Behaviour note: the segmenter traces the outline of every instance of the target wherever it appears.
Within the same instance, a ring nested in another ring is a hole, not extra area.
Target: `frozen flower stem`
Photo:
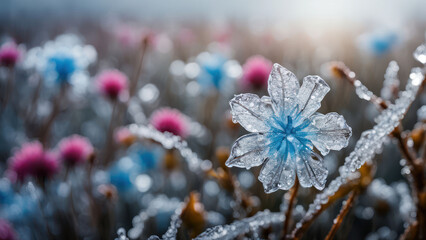
[[[287,210],[285,214],[283,229],[283,234],[282,239],[286,239],[290,220],[292,215],[293,205],[298,192],[298,190],[299,184],[297,180],[292,188],[291,196],[290,197]]]
[[[348,213],[352,207],[355,200],[359,193],[359,191],[352,191],[352,192],[348,199],[345,201],[343,206],[338,216],[334,219],[333,224],[331,229],[327,235],[325,239],[326,240],[332,240],[338,229],[343,222],[344,218]]]
[[[251,168],[265,163],[258,178],[263,184],[266,193],[276,192],[278,189],[289,190],[294,184],[297,176],[300,185],[305,188],[313,186],[320,190],[324,188],[328,172],[324,166],[322,156],[315,151],[314,147],[323,155],[328,154],[330,150],[339,150],[347,146],[351,131],[344,118],[336,113],[320,114],[315,112],[320,108],[320,103],[330,89],[326,82],[318,76],[306,76],[301,87],[294,74],[278,64],[274,64],[268,82],[268,91],[270,96],[260,98],[253,94],[241,94],[234,97],[230,102],[233,121],[241,124],[247,131],[252,132],[239,138],[233,145],[230,156],[225,165],[229,167]]]
[[[402,136],[403,129],[401,125],[398,125],[391,134],[398,142],[398,146],[402,155],[407,162],[410,169],[410,173],[414,181],[411,188],[415,191],[417,207],[417,220],[420,225],[419,237],[424,236],[424,230],[426,226],[426,214],[422,205],[421,201],[426,193],[424,193],[425,180],[424,171],[423,160],[417,160],[408,146],[406,137]],[[359,97],[371,102],[380,110],[384,110],[388,108],[387,104],[384,100],[370,92],[360,81],[355,79],[355,73],[350,70],[343,62],[337,62],[332,65],[332,70],[335,74],[337,76],[347,80],[354,86]]]
[[[13,65],[12,67],[8,68],[8,72],[7,83],[4,94],[4,98],[2,100],[2,106],[0,112],[0,116],[1,114],[5,108],[9,100],[11,92],[13,91],[14,79],[15,73],[15,69]]]

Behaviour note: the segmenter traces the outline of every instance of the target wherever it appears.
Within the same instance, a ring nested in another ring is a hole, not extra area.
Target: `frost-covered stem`
[[[296,228],[292,231],[291,238],[294,239],[299,239],[301,238],[303,234],[323,211],[325,210],[337,200],[345,196],[353,189],[353,185],[345,185],[340,187],[336,194],[328,198],[327,202],[323,204],[321,204],[319,209],[317,209],[317,211],[313,213],[311,217],[306,219],[305,218],[301,220],[297,225],[296,223]]]
[[[364,87],[359,80],[356,79],[356,74],[352,71],[342,62],[336,62],[332,64],[332,70],[335,75],[343,79],[347,80],[350,84],[356,88],[359,88]],[[387,103],[381,98],[366,89],[367,90],[369,94],[368,99],[364,98],[364,99],[369,101],[375,105],[379,110],[387,109],[388,107]]]
[[[415,221],[409,225],[404,232],[400,237],[399,239],[402,240],[412,240],[416,239],[416,234],[417,236],[418,232],[419,225],[417,221]]]
[[[287,210],[285,214],[285,218],[283,228],[283,232],[282,239],[286,239],[289,225],[291,218],[293,207],[294,201],[296,197],[298,192],[299,184],[298,180],[296,179],[294,186],[293,185],[291,195],[290,197]]]
[[[359,192],[360,191],[355,190],[353,191],[352,191],[350,195],[342,207],[340,212],[333,222],[333,225],[326,237],[325,240],[332,240],[337,231],[343,222],[343,221],[345,217],[353,206],[353,203],[357,196]]]
[[[174,214],[172,215],[170,225],[166,232],[162,237],[163,239],[167,240],[171,240],[176,239],[178,230],[180,227],[182,223],[181,216],[180,218],[183,208],[184,208],[184,204],[180,204],[182,205],[176,209]]]

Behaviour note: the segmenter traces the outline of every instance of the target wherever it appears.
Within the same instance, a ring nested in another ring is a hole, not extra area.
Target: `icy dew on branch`
[[[147,126],[133,124],[129,126],[129,130],[135,135],[140,138],[151,139],[156,141],[162,144],[164,148],[169,149],[177,149],[185,160],[187,161],[189,169],[194,172],[199,172],[205,168],[211,167],[210,161],[200,159],[188,146],[187,142],[180,137],[167,132],[162,133],[151,126]]]
[[[298,80],[293,73],[278,64],[274,64],[268,82],[268,91],[270,96],[265,96],[261,98],[254,94],[249,93],[236,95],[230,102],[233,121],[238,123],[251,133],[238,138],[232,148],[230,157],[226,163],[228,167],[250,168],[264,164],[258,179],[263,183],[265,192],[270,193],[280,189],[289,190],[293,185],[297,176],[302,187],[313,187],[323,190],[328,172],[324,165],[322,156],[314,151],[314,147],[323,155],[328,154],[330,150],[339,150],[347,146],[351,131],[343,117],[336,113],[329,113],[325,115],[316,112],[320,107],[320,103],[330,89],[326,82],[318,76],[306,76],[301,87]]]
[[[406,86],[406,90],[399,93],[399,98],[375,119],[376,125],[371,129],[364,131],[356,144],[355,148],[345,159],[345,164],[339,168],[340,176],[333,180],[323,192],[317,195],[314,201],[309,207],[304,220],[310,219],[317,210],[320,209],[321,204],[326,203],[329,197],[334,195],[339,188],[355,175],[355,171],[361,167],[366,162],[372,161],[373,157],[382,150],[382,147],[386,140],[386,138],[399,124],[404,117],[409,107],[414,100],[419,89],[425,77],[423,71],[419,68],[414,68],[411,72],[409,81]]]

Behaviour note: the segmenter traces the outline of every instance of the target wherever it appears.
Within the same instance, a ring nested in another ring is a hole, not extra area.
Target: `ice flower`
[[[121,72],[117,70],[104,70],[97,78],[97,82],[99,90],[102,94],[114,100],[116,99],[122,94],[127,91],[128,85],[128,79],[126,75]]]
[[[40,180],[44,180],[53,176],[59,170],[59,166],[56,155],[51,152],[45,151],[41,143],[37,141],[23,144],[21,148],[17,151],[14,154],[11,158],[9,168],[10,172],[13,173],[14,177],[21,181],[29,177],[33,177]]]
[[[81,40],[77,36],[68,34],[58,36],[54,41],[48,41],[41,47],[36,47],[28,51],[26,58],[23,65],[28,68],[34,68],[45,78],[47,83],[50,84],[56,83],[58,84],[69,83],[79,90],[83,91],[88,85],[89,76],[86,70],[88,66],[96,60],[97,54],[93,46],[89,45],[83,45]]]
[[[267,59],[261,56],[254,56],[249,58],[243,66],[243,70],[242,85],[245,87],[250,87],[256,89],[260,89],[267,86],[269,74],[272,68],[272,62]]]
[[[238,123],[251,133],[243,136],[236,140],[231,150],[231,154],[225,165],[230,167],[250,168],[264,164],[258,179],[263,183],[265,192],[270,193],[279,189],[288,190],[295,184],[296,176],[302,187],[309,187],[313,186],[320,190],[324,188],[328,172],[324,165],[322,156],[315,151],[314,147],[324,155],[328,154],[330,150],[339,150],[347,146],[351,133],[351,129],[346,123],[343,117],[336,113],[329,113],[325,115],[316,112],[320,107],[320,102],[330,89],[326,82],[318,76],[308,76],[304,78],[302,86],[299,86],[299,82],[293,73],[278,64],[274,64],[268,82],[268,91],[270,96],[265,96],[261,98],[254,94],[249,93],[236,95],[230,102],[233,121]]]
[[[167,108],[162,108],[152,113],[150,122],[152,126],[161,132],[168,132],[181,137],[187,137],[189,129],[188,128],[188,121],[186,117],[179,111],[175,109]]]
[[[2,65],[8,67],[13,67],[19,59],[21,55],[21,52],[15,42],[5,42],[0,48],[0,65]]]
[[[1,219],[0,220],[0,240],[16,240],[17,238],[16,234],[13,228],[10,224],[10,223],[5,220]]]
[[[58,146],[61,159],[67,166],[74,166],[77,164],[84,163],[94,151],[92,145],[88,139],[84,137],[77,135],[72,135],[71,137],[65,138],[61,140]]]

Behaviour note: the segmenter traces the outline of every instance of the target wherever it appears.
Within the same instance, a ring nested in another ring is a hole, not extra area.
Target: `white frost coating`
[[[383,87],[381,91],[381,97],[385,100],[390,100],[394,97],[393,96],[394,91],[398,89],[400,84],[400,82],[397,75],[399,70],[399,67],[396,61],[391,61],[388,66],[385,73],[384,78]]]
[[[171,212],[175,212],[172,218],[171,226],[176,226],[176,223],[173,223],[174,215],[175,217],[177,211],[181,211],[183,206],[181,202],[176,198],[169,198],[165,195],[159,195],[152,199],[146,209],[142,211],[137,215],[133,218],[132,223],[133,227],[128,231],[128,237],[132,239],[138,239],[142,236],[145,226],[146,221],[153,217],[154,217],[160,213]],[[151,236],[150,239],[159,239],[159,236]],[[170,231],[167,231],[166,235]]]
[[[309,206],[308,210],[303,220],[309,220],[320,208],[322,204],[327,202],[329,197],[334,195],[340,186],[348,182],[348,180],[354,176],[354,172],[362,166],[366,162],[372,160],[376,153],[380,151],[387,135],[388,135],[397,127],[407,111],[409,107],[414,100],[416,96],[420,86],[424,80],[424,74],[419,74],[418,69],[413,69],[405,91],[400,92],[398,99],[378,116],[375,120],[377,124],[371,129],[363,132],[354,149],[345,159],[345,164],[339,168],[340,176],[333,180],[323,192],[317,195],[313,202]]]
[[[423,105],[417,112],[418,120],[421,121],[425,121],[426,119],[426,105]]]
[[[177,208],[174,214],[172,215],[170,225],[168,229],[164,235],[163,234],[162,239],[167,240],[175,240],[177,235],[178,230],[182,223],[182,221],[180,217],[181,214],[184,206],[184,204],[181,204],[181,206]]]
[[[364,85],[359,80],[355,80],[354,85],[355,87],[355,91],[359,98],[369,101],[370,101],[372,97],[374,94]]]
[[[413,54],[414,58],[423,64],[426,64],[426,44],[421,44],[423,45],[418,46],[414,53]]]
[[[183,158],[187,161],[190,170],[195,172],[199,172],[202,170],[203,162],[206,160],[201,160],[188,146],[187,142],[180,137],[167,132],[163,133],[155,129],[154,127],[141,125],[131,124],[128,129],[135,135],[140,138],[145,138],[154,140],[162,144],[164,148],[168,149],[172,149],[174,148],[178,150]]]
[[[258,212],[258,213],[251,217],[236,221],[228,225],[218,226],[213,227],[208,229],[195,238],[197,240],[216,240],[214,239],[229,240],[234,239],[240,235],[253,231],[255,231],[261,228],[265,228],[273,224],[282,223],[284,220],[284,214],[281,212],[272,213],[268,210]]]

